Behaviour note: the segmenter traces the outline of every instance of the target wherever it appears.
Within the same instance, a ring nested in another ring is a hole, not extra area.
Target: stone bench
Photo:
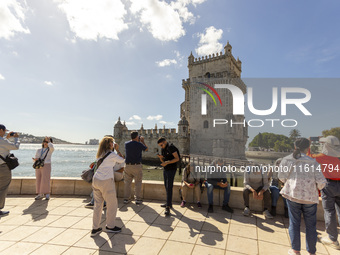
[[[62,195],[85,196],[89,196],[92,191],[91,185],[80,178],[74,177],[53,177],[51,180],[51,195]],[[13,195],[35,195],[35,177],[13,177],[8,194]],[[143,180],[142,188],[143,198],[153,200],[161,200],[165,201],[166,197],[166,194],[163,181],[157,181]],[[243,187],[231,187],[231,193],[229,205],[233,208],[244,209],[243,194]],[[214,205],[222,206],[224,190],[214,189]],[[253,211],[262,211],[262,201],[254,200],[250,195],[250,209]],[[180,182],[174,182],[173,199],[174,202],[181,202],[179,192],[181,184]],[[121,198],[124,196],[124,181],[116,182],[117,196]],[[324,220],[322,204],[320,197],[317,213],[317,220]],[[283,200],[280,197],[277,207],[277,214],[284,214]],[[208,204],[206,189],[204,189],[201,198],[201,204]],[[188,192],[187,202],[190,203],[194,202],[193,190]],[[134,182],[132,186],[134,189]]]

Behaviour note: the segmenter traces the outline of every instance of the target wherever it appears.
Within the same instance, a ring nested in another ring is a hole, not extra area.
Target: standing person
[[[93,220],[93,227],[91,233],[91,237],[98,235],[103,230],[100,227],[101,222],[102,212],[104,202],[105,200],[107,204],[106,219],[106,231],[112,233],[116,233],[121,232],[121,228],[117,227],[115,224],[116,216],[118,205],[115,185],[113,168],[117,164],[123,163],[124,159],[113,152],[114,142],[112,137],[104,137],[100,142],[96,157],[98,161],[97,165],[97,169],[94,175],[92,183],[94,201]],[[116,146],[117,152],[119,155],[118,146]]]
[[[244,186],[243,195],[245,208],[243,214],[245,216],[250,216],[249,201],[249,195],[252,194],[254,199],[259,200],[263,200],[264,202],[263,214],[267,220],[273,218],[268,209],[270,208],[270,197],[268,177],[267,172],[263,170],[261,166],[257,165],[250,167],[248,167],[244,173]]]
[[[182,197],[183,199],[181,203],[181,207],[184,207],[186,203],[187,194],[189,190],[194,190],[195,198],[196,196],[197,204],[198,208],[202,208],[202,206],[200,202],[201,194],[201,181],[200,174],[195,172],[195,170],[193,164],[189,164],[184,170],[182,176],[182,183],[181,187],[182,193]]]
[[[131,201],[131,185],[133,178],[135,181],[135,198],[136,204],[142,204],[142,180],[143,176],[142,157],[142,151],[147,151],[148,148],[144,141],[144,137],[138,135],[138,131],[132,131],[131,134],[131,141],[126,142],[125,145],[126,165],[124,171],[124,203],[126,204]]]
[[[306,155],[310,146],[310,141],[305,138],[299,138],[294,143],[295,151],[290,155],[284,157],[280,165],[281,169],[279,173],[279,179],[285,184],[280,193],[287,199],[289,218],[289,232],[292,249],[289,250],[288,254],[300,254],[301,246],[300,234],[301,214],[303,215],[306,227],[306,249],[311,254],[315,254],[316,250],[317,234],[316,230],[317,212],[317,206],[319,202],[318,188],[320,190],[324,188],[326,184],[326,180],[320,170],[320,165],[315,160]]]
[[[36,161],[39,159],[44,159],[44,166],[38,169],[35,169],[36,179],[36,191],[37,195],[34,200],[39,200],[45,197],[43,196],[46,195],[46,200],[50,200],[50,189],[51,167],[51,160],[52,154],[54,151],[53,140],[49,137],[45,137],[42,143],[42,148],[37,150],[36,153],[35,158],[32,160]]]
[[[4,158],[5,158],[10,154],[10,150],[18,150],[20,145],[18,133],[13,132],[9,132],[5,139],[4,137],[7,130],[5,126],[1,124],[0,125],[0,155]],[[2,211],[5,205],[5,201],[7,194],[8,188],[11,182],[11,171],[5,162],[0,158],[0,216],[8,215],[10,211]],[[9,141],[10,137],[14,137],[14,142]]]
[[[323,174],[327,181],[325,188],[321,190],[321,194],[324,211],[325,226],[328,237],[321,238],[321,242],[326,245],[330,246],[336,249],[340,250],[340,246],[338,240],[338,235],[336,213],[336,204],[339,208],[340,204],[340,143],[338,138],[334,136],[328,136],[319,140],[323,145],[322,152],[319,154],[311,154],[309,149],[307,155],[315,159],[321,166]]]
[[[206,179],[204,183],[204,184],[207,189],[207,193],[208,201],[209,205],[208,210],[209,213],[213,213],[213,192],[214,188],[224,190],[224,197],[223,201],[222,210],[224,210],[228,212],[233,213],[233,209],[229,206],[230,194],[231,194],[230,187],[229,182],[228,184],[226,173],[210,173],[207,171]],[[222,166],[223,162],[223,161],[219,159],[211,165],[213,167]]]
[[[277,202],[280,196],[280,190],[282,189],[281,185],[283,184],[279,181],[278,176],[278,172],[280,171],[276,171],[275,169],[268,173],[268,178],[270,182],[270,186],[269,188],[271,195],[272,204],[271,213],[272,216],[276,216],[276,210]],[[286,200],[283,196],[284,210],[284,214],[285,218],[288,218],[288,209],[287,205]],[[280,164],[282,160],[282,158],[280,158],[275,161],[275,165],[277,168]]]
[[[157,142],[158,144],[161,148],[161,155],[157,155],[162,163],[161,164],[164,168],[163,172],[164,182],[165,187],[167,196],[166,203],[161,206],[165,208],[165,215],[170,215],[170,208],[172,208],[172,206],[173,184],[177,168],[177,162],[179,162],[179,154],[178,150],[173,144],[169,144],[165,138],[161,137]]]

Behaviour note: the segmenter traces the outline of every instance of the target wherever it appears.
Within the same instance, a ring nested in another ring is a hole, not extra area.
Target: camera
[[[9,136],[13,136],[17,133],[13,132],[9,134],[11,135]]]

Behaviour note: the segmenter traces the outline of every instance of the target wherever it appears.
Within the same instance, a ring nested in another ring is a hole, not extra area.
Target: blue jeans
[[[340,182],[333,182],[329,180],[328,179],[327,184],[323,190],[321,191],[322,199],[322,203],[324,210],[324,215],[326,231],[332,241],[337,241],[338,237],[337,223],[336,216],[336,204],[339,208],[340,204]]]
[[[274,186],[270,186],[270,189],[269,187],[271,194],[272,206],[276,207],[277,206],[277,202],[280,196],[280,191],[278,187]],[[286,207],[287,209],[287,203],[285,198],[283,197],[282,197],[285,209]]]
[[[289,216],[289,234],[290,236],[292,249],[299,251],[301,250],[300,230],[301,218],[301,214],[303,214],[304,219],[306,227],[306,248],[309,253],[314,254],[316,251],[317,234],[316,229],[317,214],[316,216],[317,208],[317,204],[304,204],[296,203],[287,199],[288,210]]]
[[[173,187],[174,180],[177,168],[172,170],[163,170],[164,184],[166,191],[167,198],[166,201],[166,206],[172,206]]]
[[[214,185],[210,184],[212,183],[205,182],[205,185],[207,189],[207,194],[209,205],[213,205],[213,193]],[[218,186],[214,187],[217,188],[224,190],[224,193],[223,206],[227,205],[229,203],[230,195],[230,186],[228,183],[228,186],[226,188],[222,188]]]

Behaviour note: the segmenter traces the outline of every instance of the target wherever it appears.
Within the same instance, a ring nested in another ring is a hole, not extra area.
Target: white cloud
[[[128,119],[130,120],[141,120],[141,117],[137,115],[133,115],[133,116]]]
[[[164,60],[156,62],[159,67],[171,66],[169,65],[173,64],[177,64],[177,61],[174,59],[164,59]]]
[[[49,86],[53,86],[54,85],[52,81],[44,81],[44,84]]]
[[[163,121],[159,121],[159,123],[164,125],[173,126],[176,124],[172,122]]]
[[[201,33],[197,36],[200,37],[199,46],[198,44],[199,47],[195,49],[196,53],[201,56],[203,56],[222,51],[223,47],[222,43],[218,41],[222,38],[223,30],[221,29],[217,29],[213,26],[211,26],[205,29],[205,33]]]
[[[121,0],[95,0],[97,1],[89,0],[54,0],[59,3],[59,8],[65,13],[71,29],[77,37],[86,40],[92,40],[97,41],[98,38],[104,38],[118,40],[118,34],[128,28],[128,26],[123,19],[127,12],[124,5]]]
[[[124,123],[127,125],[132,126],[137,125],[135,122],[131,121],[130,122],[128,121]]]
[[[26,2],[21,1],[21,2],[14,0],[1,0],[0,3],[0,38],[4,38],[8,40],[16,34],[14,33],[24,33],[28,34],[30,32],[28,28],[24,28],[25,12],[27,9]]]
[[[0,76],[0,80],[5,80],[5,78],[1,73]]]
[[[151,116],[151,115],[147,117],[147,120],[160,120],[164,117],[161,115]]]
[[[153,36],[153,37],[162,41],[170,41],[172,40],[177,41],[181,37],[185,35],[185,31],[183,27],[183,23],[188,22],[191,24],[195,23],[196,18],[193,13],[188,10],[187,6],[191,4],[195,6],[204,2],[206,0],[179,0],[168,3],[164,1],[154,0],[131,0],[132,3],[130,9],[133,14],[140,14],[140,20],[143,26],[145,26]]]

